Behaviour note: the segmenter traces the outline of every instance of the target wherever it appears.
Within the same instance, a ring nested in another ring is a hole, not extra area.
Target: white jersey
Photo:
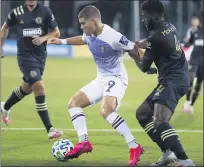
[[[87,37],[84,33],[82,39],[82,40],[88,44],[89,49],[91,52],[94,58],[94,60],[97,66],[97,74],[99,77],[108,76],[115,76],[120,77],[123,81],[128,82],[127,72],[125,67],[123,63],[123,57],[122,57],[125,50],[132,50],[134,47],[134,43],[130,41],[123,35],[115,30],[109,26],[105,24],[103,30],[101,34],[97,36],[92,35]]]

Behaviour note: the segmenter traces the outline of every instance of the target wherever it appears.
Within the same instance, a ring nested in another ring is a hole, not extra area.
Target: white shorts
[[[92,105],[97,103],[102,100],[103,97],[106,96],[112,96],[117,98],[118,107],[117,108],[120,106],[120,102],[122,99],[125,93],[127,86],[126,82],[123,81],[120,77],[114,76],[107,76],[105,77],[98,77],[85,86],[79,91],[81,91],[85,93],[89,100]]]

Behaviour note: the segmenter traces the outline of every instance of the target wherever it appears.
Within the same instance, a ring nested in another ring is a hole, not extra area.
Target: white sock
[[[135,140],[135,139],[127,125],[123,118],[116,113],[117,112],[113,112],[107,116],[106,119],[107,122],[122,136],[123,136],[127,144],[128,144],[129,148],[136,148],[138,145]]]
[[[75,129],[77,133],[79,138],[79,142],[83,142],[88,141],[88,136],[86,122],[86,118],[83,112],[83,109],[81,108],[76,107],[78,108],[73,108],[69,109],[69,111],[71,118],[74,128]]]

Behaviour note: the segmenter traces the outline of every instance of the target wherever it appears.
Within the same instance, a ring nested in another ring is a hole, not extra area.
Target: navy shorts
[[[33,84],[38,81],[42,80],[43,72],[44,72],[45,62],[42,62],[38,61],[40,62],[34,61],[24,60],[20,58],[18,58],[18,64],[21,71],[23,75],[23,80],[31,86]]]
[[[189,72],[195,73],[197,78],[200,80],[204,80],[204,68],[203,64],[190,63],[189,66]]]
[[[187,92],[189,88],[190,87],[185,87],[176,85],[173,83],[170,82],[166,83],[159,83],[157,86],[146,99],[146,100],[152,109],[153,111],[154,107],[154,104],[157,103],[161,104],[165,106],[173,112],[174,112],[175,109],[178,103],[179,99],[183,97]]]

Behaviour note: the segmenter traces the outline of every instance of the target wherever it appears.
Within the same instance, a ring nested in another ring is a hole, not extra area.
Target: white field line
[[[2,131],[42,131],[46,129],[43,128],[1,128]],[[175,131],[178,131],[176,132],[183,133],[203,133],[203,130],[183,130],[179,129]],[[89,132],[115,132],[115,130],[113,129],[88,129]],[[131,129],[132,132],[144,132],[144,130],[140,129]],[[62,129],[60,130],[67,131],[76,131],[73,129]]]

